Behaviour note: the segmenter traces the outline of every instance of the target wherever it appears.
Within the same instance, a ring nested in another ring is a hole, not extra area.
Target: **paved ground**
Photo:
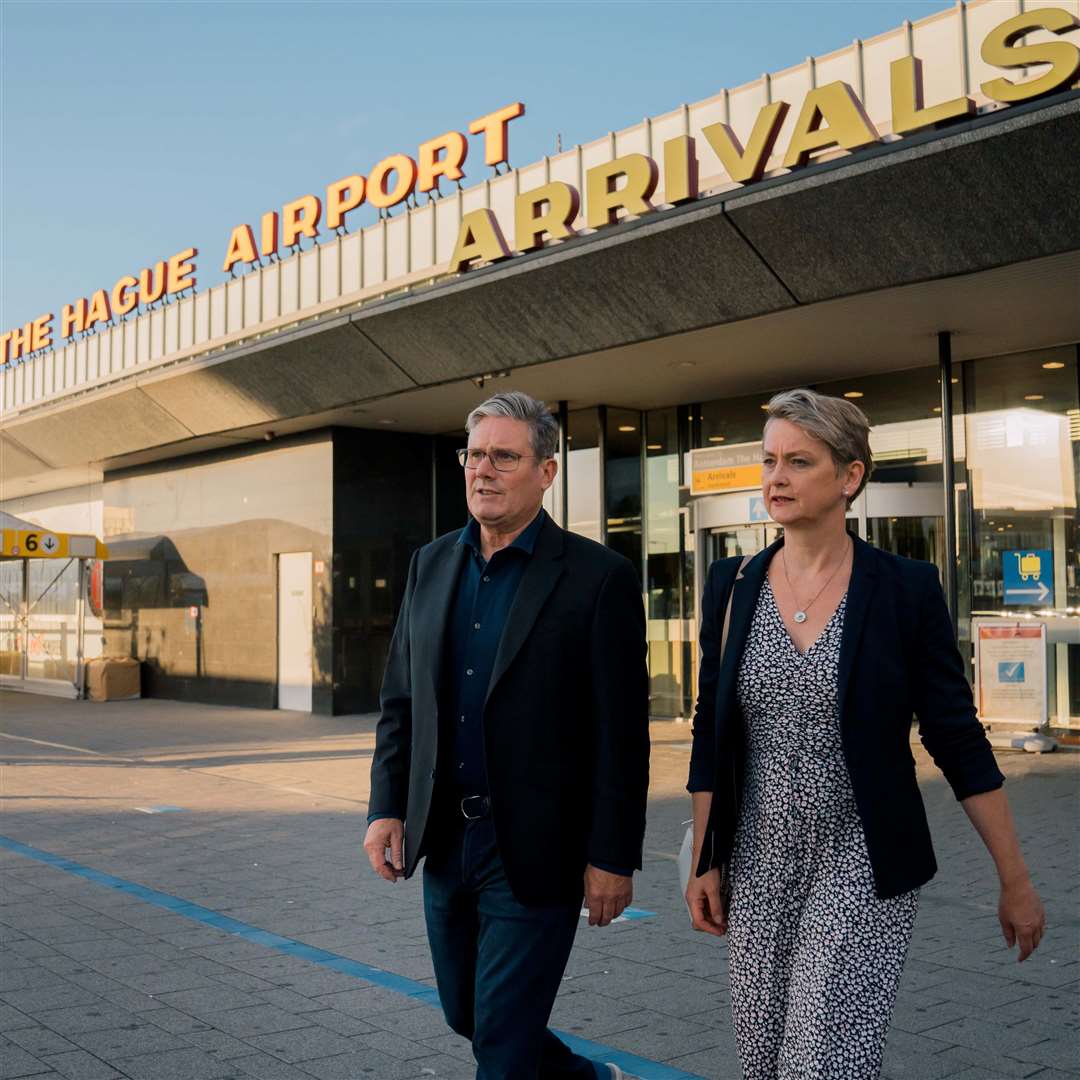
[[[389,886],[366,871],[361,852],[372,736],[371,718],[323,718],[155,702],[77,703],[1,693],[0,715],[0,1077],[161,1080],[345,1080],[473,1076],[467,1045],[448,1032],[431,1000],[432,973],[423,932],[418,881]],[[1035,877],[1048,905],[1050,931],[1040,952],[1022,967],[1003,946],[996,923],[993,868],[944,784],[920,756],[920,771],[943,870],[926,890],[891,1032],[885,1074],[890,1080],[983,1080],[1080,1077],[1080,865],[1077,830],[1080,753],[1000,757]],[[690,932],[677,890],[673,858],[688,809],[683,791],[689,734],[682,725],[655,725],[648,858],[636,886],[635,906],[657,914],[600,930],[583,925],[552,1020],[556,1028],[621,1054],[650,1080],[739,1076],[729,1020],[725,945]]]

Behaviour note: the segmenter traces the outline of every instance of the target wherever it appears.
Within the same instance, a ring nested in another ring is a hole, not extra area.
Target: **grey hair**
[[[500,417],[523,421],[529,425],[531,445],[536,458],[541,461],[555,456],[559,438],[559,428],[556,420],[549,411],[544,402],[536,399],[521,391],[509,391],[493,395],[470,412],[466,420],[465,431],[470,434],[481,420],[488,417]]]
[[[868,482],[873,469],[873,462],[870,444],[870,421],[860,408],[848,400],[819,393],[809,389],[801,388],[781,392],[771,398],[767,406],[768,419],[786,419],[828,446],[837,471],[857,460],[865,465],[864,475],[856,490],[848,495],[849,508]]]

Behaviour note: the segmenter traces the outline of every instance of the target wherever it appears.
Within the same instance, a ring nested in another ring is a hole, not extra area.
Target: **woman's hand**
[[[1041,901],[1029,878],[1024,878],[1018,881],[1002,885],[997,913],[1008,948],[1019,942],[1019,962],[1025,961],[1038,946],[1045,930],[1045,912]]]
[[[693,927],[697,930],[723,937],[727,930],[727,911],[721,896],[721,872],[717,867],[700,876],[691,876],[685,895]]]
[[[998,915],[1005,940],[1009,948],[1019,942],[1019,962],[1024,961],[1037,947],[1045,929],[1045,915],[1041,901],[1032,884],[1021,852],[1012,817],[1004,791],[1000,788],[970,796],[962,801],[962,805],[987,847],[995,863],[1001,885]]]

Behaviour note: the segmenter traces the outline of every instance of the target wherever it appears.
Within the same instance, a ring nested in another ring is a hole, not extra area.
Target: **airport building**
[[[0,681],[7,685],[78,694],[84,660],[100,654],[139,657],[146,695],[336,713],[372,710],[412,550],[465,521],[464,482],[455,456],[467,411],[496,390],[519,388],[545,400],[561,419],[560,474],[547,505],[557,522],[621,551],[638,567],[647,614],[654,717],[677,719],[692,715],[701,587],[711,559],[758,550],[777,536],[758,495],[763,405],[776,390],[804,385],[855,400],[871,418],[875,474],[851,511],[851,528],[874,545],[937,564],[985,718],[1080,730],[1080,564],[1077,495],[1080,445],[1080,4],[974,0],[520,167],[507,164],[518,102],[342,179],[319,177],[285,207],[259,208],[212,252],[185,249],[0,336],[0,511],[43,532],[92,536],[108,548],[105,560],[26,558],[27,528],[6,529],[0,569]],[[226,269],[224,283],[199,289],[198,269]],[[353,226],[365,203],[379,211],[375,223]]]

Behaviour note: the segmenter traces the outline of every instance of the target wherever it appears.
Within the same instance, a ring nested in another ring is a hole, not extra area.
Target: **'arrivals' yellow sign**
[[[555,181],[516,196],[514,245],[509,244],[493,211],[482,208],[463,215],[449,269],[462,271],[569,238],[579,213],[580,193],[569,183]],[[1059,35],[1080,25],[1078,18],[1061,8],[1044,8],[1014,16],[991,30],[982,43],[981,56],[986,63],[1006,70],[1047,64],[1050,68],[1036,77],[1014,82],[1002,76],[982,83],[981,90],[989,99],[1005,104],[1027,100],[1071,84],[1080,69],[1080,50],[1071,42],[1060,40],[1024,45],[1018,43],[1026,34],[1043,29]],[[851,85],[838,80],[810,90],[804,98],[782,160],[784,168],[797,169],[821,152],[839,149],[853,151],[882,140]],[[634,152],[593,167],[585,173],[585,224],[591,229],[652,211],[659,170],[654,159]],[[762,178],[791,105],[778,99],[760,109],[745,147],[726,122],[705,126],[701,134],[732,180],[743,185]],[[967,95],[929,106],[925,105],[921,60],[909,55],[893,61],[890,70],[892,132],[901,136],[975,111],[975,102]],[[685,135],[666,141],[662,147],[665,180],[664,203],[675,205],[697,198],[698,157],[694,138]]]

